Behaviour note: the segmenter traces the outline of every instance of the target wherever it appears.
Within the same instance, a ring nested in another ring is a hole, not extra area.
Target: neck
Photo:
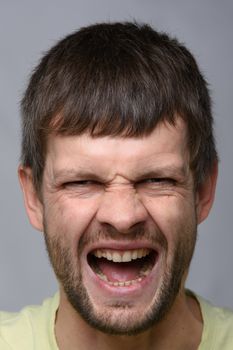
[[[62,290],[61,292],[60,303],[57,315],[55,329],[56,337],[59,349],[63,350],[67,349],[72,350],[80,349],[85,350],[93,348],[97,350],[105,350],[110,349],[115,350],[120,348],[122,350],[131,350],[143,349],[148,350],[153,349],[162,350],[171,348],[175,350],[186,350],[187,348],[191,350],[196,350],[200,343],[202,331],[202,318],[198,302],[193,297],[186,295],[184,289],[177,297],[171,309],[164,319],[145,332],[135,336],[114,336],[103,333],[89,326],[73,308],[68,301]]]

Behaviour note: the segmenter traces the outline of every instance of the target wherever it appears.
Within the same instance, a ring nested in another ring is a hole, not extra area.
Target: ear
[[[218,162],[216,161],[213,167],[212,172],[208,175],[204,181],[199,187],[197,190],[196,197],[197,218],[198,224],[199,224],[206,219],[209,213],[214,201],[216,185],[218,172]]]
[[[18,175],[22,191],[23,191],[24,201],[25,206],[30,222],[34,228],[40,231],[43,231],[43,206],[41,201],[35,188],[33,181],[32,172],[31,168],[27,167],[24,167],[20,165],[18,169]]]

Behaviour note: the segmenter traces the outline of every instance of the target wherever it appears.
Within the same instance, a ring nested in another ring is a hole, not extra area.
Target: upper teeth
[[[97,257],[97,258],[101,258],[103,257],[107,259],[108,260],[115,262],[129,262],[136,259],[144,257],[150,253],[150,250],[146,248],[142,248],[142,249],[129,250],[125,251],[119,251],[104,249],[98,249],[93,252],[93,255]]]

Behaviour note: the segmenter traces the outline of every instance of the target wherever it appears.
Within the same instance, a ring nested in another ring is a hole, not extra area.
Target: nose
[[[114,189],[110,191],[106,191],[103,195],[102,199],[97,212],[96,217],[99,223],[107,225],[112,227],[116,231],[120,233],[127,233],[132,232],[133,227],[139,224],[144,224],[147,218],[148,214],[146,209],[135,190],[131,189],[121,188],[123,189]]]

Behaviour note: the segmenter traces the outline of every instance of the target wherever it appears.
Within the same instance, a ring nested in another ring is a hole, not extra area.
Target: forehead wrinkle
[[[122,159],[122,157],[113,158],[107,154],[107,156],[102,158],[102,162],[100,162],[98,157],[90,156],[86,156],[76,157],[79,159],[64,159],[65,163],[63,161],[53,162],[48,162],[49,173],[54,177],[57,178],[69,176],[84,176],[88,175],[92,176],[94,175],[104,177],[114,177],[118,175],[124,175],[125,171],[128,173],[134,173],[156,172],[160,173],[164,172],[184,174],[186,173],[189,165],[189,156],[187,151],[175,153],[171,152],[166,153],[150,150],[149,154],[139,155],[137,157],[129,159]]]
[[[50,177],[57,178],[69,176],[98,176],[108,181],[116,177],[117,175],[133,179],[146,173],[165,173],[163,172],[182,174],[186,173],[189,167],[189,154],[184,132],[177,134],[179,127],[161,127],[154,130],[155,134],[138,140],[125,138],[116,138],[106,137],[98,139],[93,139],[87,135],[83,135],[79,137],[67,137],[61,136],[51,137],[49,142],[50,148],[49,157],[47,157],[48,164],[48,174]],[[169,131],[175,131],[174,138],[170,133]],[[160,140],[160,133],[162,137]]]

